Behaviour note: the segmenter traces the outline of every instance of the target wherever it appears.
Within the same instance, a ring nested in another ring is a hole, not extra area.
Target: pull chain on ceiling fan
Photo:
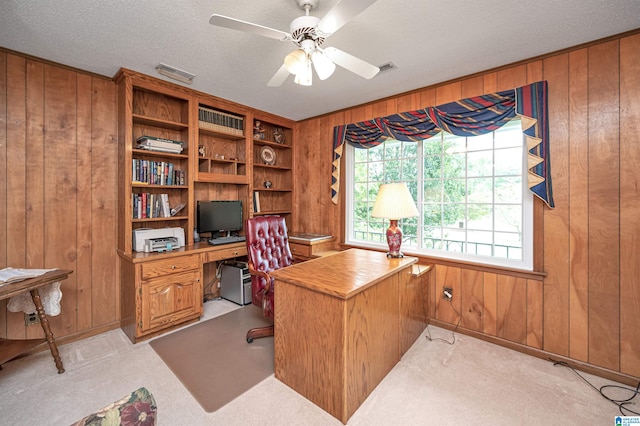
[[[312,85],[312,65],[320,79],[324,80],[332,75],[338,65],[366,79],[371,79],[379,72],[379,68],[345,52],[334,47],[329,47],[324,49],[320,47],[328,37],[375,2],[377,0],[340,0],[322,19],[309,15],[310,11],[317,7],[319,0],[296,0],[299,7],[305,11],[305,15],[294,19],[290,25],[290,33],[266,27],[256,24],[216,14],[212,15],[209,20],[210,24],[236,30],[253,33],[262,36],[279,40],[291,42],[298,47],[285,57],[283,65],[268,82],[267,86],[274,87],[281,86],[290,74],[295,75],[294,83],[308,86]]]

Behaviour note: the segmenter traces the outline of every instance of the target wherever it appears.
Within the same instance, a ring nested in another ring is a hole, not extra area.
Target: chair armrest
[[[266,282],[265,291],[269,291],[273,284],[273,279],[268,273],[254,269],[250,263],[248,268],[250,275],[254,275],[260,277],[262,277]]]

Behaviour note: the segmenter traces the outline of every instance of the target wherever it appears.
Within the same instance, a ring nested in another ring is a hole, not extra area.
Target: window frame
[[[522,260],[505,259],[489,256],[470,255],[465,253],[451,252],[412,247],[403,245],[402,252],[409,255],[440,259],[460,263],[476,264],[483,267],[505,269],[526,272],[535,272],[540,263],[541,257],[536,255],[536,224],[541,228],[542,220],[542,209],[536,207],[536,198],[528,188],[527,181],[527,150],[523,146],[522,155],[522,193],[523,223],[522,236],[523,240],[522,253]],[[388,248],[386,242],[382,243],[371,242],[355,239],[354,220],[354,206],[355,152],[357,148],[347,143],[344,148],[343,162],[344,166],[344,179],[345,207],[343,211],[345,215],[344,241],[346,245],[385,251]],[[422,167],[418,167],[418,185],[422,187],[423,172]],[[422,200],[419,193],[415,202],[422,214]],[[418,156],[416,160],[423,165],[422,149],[418,149]],[[402,220],[399,225],[402,229]],[[495,152],[494,146],[491,152]],[[418,234],[422,233],[419,228]]]

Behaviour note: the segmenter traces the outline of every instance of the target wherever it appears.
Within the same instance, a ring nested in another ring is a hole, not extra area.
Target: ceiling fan
[[[278,40],[292,42],[297,48],[285,57],[283,64],[266,85],[272,87],[280,87],[291,73],[295,75],[295,83],[307,86],[312,84],[311,64],[322,81],[332,75],[336,64],[366,79],[371,79],[380,71],[379,67],[373,65],[334,47],[322,48],[324,40],[378,0],[341,0],[322,18],[312,16],[308,13],[317,7],[319,0],[295,0],[300,8],[305,11],[305,15],[298,17],[291,22],[289,33],[260,25],[217,14],[211,16],[209,22],[213,25],[251,33]]]

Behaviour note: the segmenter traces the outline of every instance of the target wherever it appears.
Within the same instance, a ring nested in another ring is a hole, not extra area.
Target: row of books
[[[199,124],[201,128],[206,128],[211,130],[222,131],[229,133],[240,135],[243,135],[244,127],[244,117],[234,115],[214,110],[200,106],[198,112]]]
[[[168,194],[162,193],[163,194],[145,193],[132,193],[132,199],[133,219],[158,218],[171,217],[171,211],[169,204]]]
[[[145,135],[143,135],[136,140],[136,147],[139,149],[143,149],[152,151],[156,151],[179,154],[183,152],[183,142],[179,141],[161,138]]]
[[[145,183],[155,185],[185,185],[186,180],[185,173],[181,170],[174,168],[174,164],[171,162],[136,159],[132,159],[132,177],[134,182]]]

